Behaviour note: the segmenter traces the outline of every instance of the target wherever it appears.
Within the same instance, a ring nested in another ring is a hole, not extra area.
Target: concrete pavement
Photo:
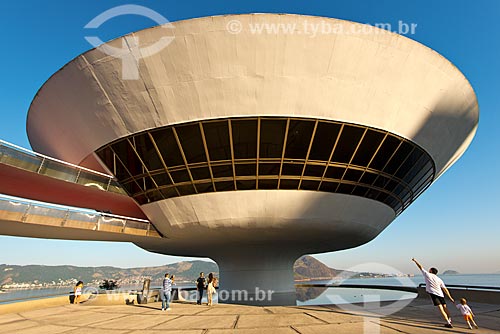
[[[367,316],[357,312],[348,312],[336,306],[266,307],[231,305],[199,306],[188,303],[172,303],[170,312],[162,312],[160,302],[144,305],[128,305],[94,306],[90,304],[58,306],[36,310],[0,315],[0,333],[30,334],[35,333],[56,333],[129,334],[133,333],[210,334],[238,333],[243,334],[269,333],[276,334],[296,333],[305,334],[328,333],[362,333],[366,327],[365,333],[395,334],[400,333],[500,333],[500,305],[482,304],[471,304],[477,316],[476,320],[481,329],[469,331],[457,310],[452,310],[455,328],[445,329],[437,312],[427,299],[417,298],[401,310],[386,317],[378,318],[372,314]]]

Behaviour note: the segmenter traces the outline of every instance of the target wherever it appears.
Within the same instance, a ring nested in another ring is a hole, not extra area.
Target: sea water
[[[297,305],[346,304],[368,302],[401,300],[406,300],[415,298],[417,294],[403,291],[361,288],[299,288]],[[337,284],[362,285],[399,286],[412,287],[416,287],[425,282],[423,276],[419,275],[412,277],[396,277],[374,278],[360,278],[340,280],[332,280],[312,281],[304,284]],[[458,275],[440,275],[446,285],[453,286],[455,285],[485,287],[495,287],[500,289],[500,274],[462,274]]]
[[[305,282],[304,284],[312,283],[325,284],[336,284],[340,283],[345,284],[374,285],[399,286],[417,286],[420,284],[425,282],[422,275],[417,275],[413,277],[395,277],[373,278],[357,278],[342,280],[326,280],[310,282]],[[458,274],[456,275],[437,275],[443,280],[445,284],[450,285],[483,286],[500,288],[500,274]]]

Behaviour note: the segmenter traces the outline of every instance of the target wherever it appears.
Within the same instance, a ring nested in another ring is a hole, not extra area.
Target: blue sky
[[[386,264],[404,272],[416,272],[409,259],[414,255],[425,265],[468,273],[500,272],[500,221],[498,212],[500,180],[495,174],[500,168],[499,114],[500,35],[500,1],[489,0],[475,1],[453,0],[406,2],[398,1],[209,1],[30,1],[0,1],[0,20],[2,48],[0,55],[1,72],[0,83],[0,138],[25,147],[29,147],[25,129],[27,109],[40,86],[56,71],[69,61],[91,47],[83,37],[89,34],[83,27],[98,14],[117,5],[130,4],[144,5],[160,13],[170,21],[212,15],[258,12],[295,13],[339,18],[364,23],[390,23],[395,26],[399,21],[417,24],[416,33],[410,37],[432,48],[453,62],[467,77],[476,91],[480,108],[480,126],[474,141],[463,157],[375,240],[355,249],[318,255],[317,258],[336,268],[348,268],[362,263],[377,262]],[[131,244],[45,240],[0,236],[0,263],[19,264],[45,264],[106,265],[128,267],[165,264],[185,258],[162,256],[144,251]],[[121,16],[107,22],[98,29],[98,36],[104,41],[154,25],[149,19],[136,16]]]

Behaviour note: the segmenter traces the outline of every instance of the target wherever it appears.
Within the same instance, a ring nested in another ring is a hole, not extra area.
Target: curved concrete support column
[[[219,266],[220,276],[219,303],[224,303],[253,305],[296,305],[296,293],[294,283],[293,264],[300,255],[295,251],[280,251],[267,247],[255,247],[257,248],[233,249],[229,250],[224,254],[218,254],[213,257]]]

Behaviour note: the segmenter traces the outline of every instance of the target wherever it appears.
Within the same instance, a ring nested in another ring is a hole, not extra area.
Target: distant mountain
[[[158,281],[162,279],[166,273],[174,274],[177,281],[194,281],[198,276],[200,272],[218,272],[218,268],[215,263],[203,261],[188,261],[153,267],[130,268],[102,267],[81,267],[65,265],[57,266],[29,265],[24,266],[0,264],[0,285],[16,283],[49,283],[68,282],[72,280],[81,280],[85,282],[101,281],[105,279],[122,280],[126,280],[130,283],[135,280],[142,282],[145,277],[149,277],[153,281]]]
[[[356,278],[363,278],[382,277],[386,275],[382,274],[378,274],[367,272],[355,272],[337,269],[330,268],[320,261],[311,256],[303,256],[296,261],[294,265],[294,276],[295,280],[303,281],[324,279],[323,280],[335,278],[337,279]]]
[[[155,267],[121,268],[108,266],[102,267],[81,267],[66,265],[55,266],[33,265],[24,266],[0,264],[0,286],[24,283],[39,285],[71,285],[76,280],[80,280],[88,284],[95,284],[105,279],[118,280],[121,285],[141,284],[145,278],[150,278],[152,282],[158,284],[163,278],[166,273],[175,275],[177,282],[192,282],[198,277],[200,272],[213,273],[218,276],[219,268],[214,262],[198,261],[186,261]],[[303,256],[295,262],[294,267],[295,279],[304,281],[308,280],[353,277],[373,277],[377,274],[349,272],[331,268],[320,261],[311,256]]]
[[[320,261],[311,256],[303,256],[296,261],[294,265],[294,278],[297,280],[301,280],[315,278],[330,278],[338,276],[342,271],[330,268]]]
[[[445,271],[444,271],[442,275],[456,275],[461,274],[457,271],[453,270],[447,270]]]

